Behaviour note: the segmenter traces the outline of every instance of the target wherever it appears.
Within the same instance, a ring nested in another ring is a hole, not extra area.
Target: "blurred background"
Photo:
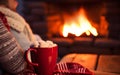
[[[41,39],[48,40],[48,39],[58,44],[59,48],[59,58],[61,58],[65,55],[71,53],[89,53],[93,54],[118,55],[120,54],[120,9],[119,0],[73,0],[17,0],[19,1],[19,5],[17,9],[17,12],[21,14],[26,20],[30,25],[34,33],[38,34],[43,38]],[[78,32],[78,34],[72,34],[76,32],[75,30],[81,31],[83,32]]]

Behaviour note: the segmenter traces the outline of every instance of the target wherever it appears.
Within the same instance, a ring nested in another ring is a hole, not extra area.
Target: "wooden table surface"
[[[73,54],[68,54],[63,57],[60,61],[60,63],[63,62],[75,62],[80,64],[87,68],[95,73],[95,75],[120,75],[120,55],[104,55],[90,54],[81,54],[71,53]]]

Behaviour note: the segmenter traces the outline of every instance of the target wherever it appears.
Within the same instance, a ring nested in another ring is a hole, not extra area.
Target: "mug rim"
[[[53,48],[57,48],[59,46],[55,45],[57,46],[45,47],[31,47],[34,49],[48,49]]]

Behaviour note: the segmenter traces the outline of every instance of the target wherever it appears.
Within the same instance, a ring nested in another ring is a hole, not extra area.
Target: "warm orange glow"
[[[85,12],[83,8],[81,8],[78,14],[77,20],[70,22],[71,23],[66,22],[63,27],[63,32],[62,33],[64,37],[67,37],[69,33],[76,35],[74,36],[79,36],[83,34],[83,33],[87,33],[85,34],[89,36],[90,34],[90,33],[95,36],[99,35],[98,34],[97,31],[91,24],[88,20],[85,14]]]

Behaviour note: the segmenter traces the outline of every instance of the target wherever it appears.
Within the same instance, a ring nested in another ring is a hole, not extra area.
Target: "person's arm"
[[[5,71],[9,73],[16,74],[22,72],[26,67],[26,62],[24,58],[24,54],[23,50],[19,45],[13,35],[8,31],[3,22],[1,18],[0,20],[0,67]]]

